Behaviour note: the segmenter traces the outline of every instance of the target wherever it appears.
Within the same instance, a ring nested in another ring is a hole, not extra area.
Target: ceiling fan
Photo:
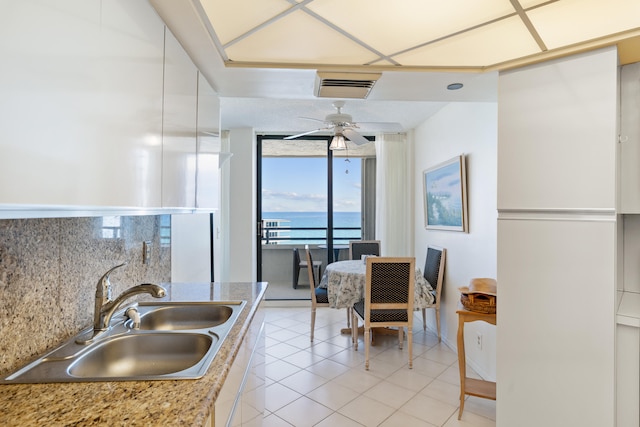
[[[283,138],[289,140],[319,132],[326,131],[332,131],[335,137],[344,137],[358,145],[362,145],[371,142],[354,129],[359,128],[358,124],[375,124],[379,126],[391,128],[395,130],[401,129],[400,123],[378,122],[354,122],[351,115],[342,113],[342,109],[345,105],[345,101],[335,101],[332,105],[337,111],[337,113],[326,115],[325,120],[307,117],[301,117],[301,118],[324,123],[327,126]]]

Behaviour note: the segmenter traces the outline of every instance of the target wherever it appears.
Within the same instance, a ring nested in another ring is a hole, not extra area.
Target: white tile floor
[[[308,426],[355,427],[362,426],[495,427],[495,401],[471,397],[467,398],[461,421],[457,419],[459,403],[459,375],[456,354],[443,344],[438,343],[436,335],[429,331],[423,333],[420,313],[415,318],[413,345],[414,361],[412,370],[408,368],[407,346],[400,350],[395,336],[377,338],[377,346],[371,348],[370,371],[364,370],[364,347],[361,336],[357,353],[353,349],[350,336],[341,334],[340,329],[346,327],[346,312],[342,310],[318,308],[314,343],[309,341],[310,307],[266,307],[265,412],[263,422],[264,427]],[[476,376],[471,369],[467,368],[468,376]]]

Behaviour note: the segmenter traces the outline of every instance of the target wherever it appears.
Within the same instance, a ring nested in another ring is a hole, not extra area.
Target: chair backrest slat
[[[423,274],[423,276],[429,283],[436,292],[435,299],[436,297],[436,304],[439,303],[443,285],[446,254],[446,249],[436,246],[429,245],[427,248],[427,252]]]

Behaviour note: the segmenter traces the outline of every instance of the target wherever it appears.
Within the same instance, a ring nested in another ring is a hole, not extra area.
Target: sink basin
[[[175,373],[192,367],[201,361],[218,337],[213,335],[195,334],[178,334],[155,333],[151,334],[139,334],[119,336],[98,344],[85,354],[80,357],[70,366],[68,371],[70,375],[77,377],[105,378],[124,377],[134,378],[153,375],[163,375]]]
[[[87,345],[77,344],[77,338],[92,336],[93,328],[87,329],[55,349],[0,380],[0,384],[151,380],[176,380],[201,378],[206,372],[245,305],[246,301],[208,302],[145,302],[136,305],[140,316],[140,329],[133,329],[132,321],[125,318],[123,310],[114,316],[110,328]]]
[[[184,305],[175,305],[161,306],[141,315],[140,329],[145,330],[185,330],[211,328],[224,323],[230,318],[233,313],[232,307],[225,305],[203,304],[196,305],[192,304]]]

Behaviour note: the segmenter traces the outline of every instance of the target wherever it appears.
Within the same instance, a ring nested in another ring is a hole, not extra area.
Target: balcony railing
[[[292,244],[299,243],[320,244],[327,243],[328,227],[292,227],[281,226],[277,227],[262,227],[262,245],[279,244]],[[343,244],[351,240],[361,240],[361,227],[333,227],[334,233],[333,240],[334,244]],[[309,235],[281,235],[282,232],[295,232],[297,231],[310,231]],[[353,234],[339,233],[353,231]]]

